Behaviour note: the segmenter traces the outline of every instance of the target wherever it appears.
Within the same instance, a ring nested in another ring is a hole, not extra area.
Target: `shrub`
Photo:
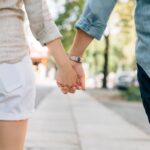
[[[132,101],[141,101],[141,97],[139,88],[134,86],[130,87],[126,90],[122,91],[121,90],[121,95],[127,99],[127,100]]]

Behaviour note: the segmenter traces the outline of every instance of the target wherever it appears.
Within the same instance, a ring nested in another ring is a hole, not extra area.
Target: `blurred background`
[[[84,56],[84,67],[86,74],[86,86],[91,89],[96,88],[112,89],[116,89],[123,90],[125,94],[129,94],[131,90],[133,95],[127,95],[129,99],[133,99],[139,100],[140,98],[136,73],[135,48],[136,37],[135,30],[134,20],[135,0],[119,0],[113,12],[109,21],[108,26],[103,36],[101,41],[94,41],[87,49]],[[84,0],[56,0],[54,1],[48,1],[48,4],[53,17],[55,19],[58,26],[63,36],[63,44],[67,52],[71,46],[75,32],[74,24],[78,19],[83,9],[84,4]],[[37,76],[37,80],[42,82],[46,80],[50,80],[52,85],[52,80],[55,80],[56,70],[57,68],[53,58],[48,55],[48,51],[46,47],[42,47],[34,38],[31,33],[29,26],[28,19],[26,19],[25,28],[28,41],[30,46],[32,59],[35,71]]]
[[[136,37],[134,19],[134,12],[136,4],[136,0],[119,0],[111,16],[106,30],[101,40],[101,41],[94,40],[90,46],[86,50],[84,57],[84,67],[86,74],[86,86],[87,88],[86,93],[94,98],[99,103],[103,105],[110,110],[116,113],[129,123],[139,129],[147,135],[149,135],[150,133],[149,127],[145,113],[143,109],[141,100],[137,78],[137,72],[135,56],[135,49]],[[52,57],[48,55],[48,51],[46,47],[42,47],[35,39],[32,35],[29,26],[28,20],[26,17],[25,29],[28,41],[30,46],[31,52],[31,56],[33,63],[33,67],[35,71],[36,82],[37,86],[37,94],[36,103],[37,109],[40,104],[56,87],[55,79],[57,67],[55,62]],[[63,36],[63,43],[67,52],[71,46],[72,41],[75,34],[75,30],[74,26],[82,12],[84,4],[84,0],[47,0],[48,4],[53,17],[55,20]],[[130,150],[131,148],[127,149]]]

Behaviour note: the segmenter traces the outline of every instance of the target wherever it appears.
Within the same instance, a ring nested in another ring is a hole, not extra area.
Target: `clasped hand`
[[[75,93],[77,89],[78,90],[85,90],[85,76],[82,64],[77,63],[72,61],[68,62],[70,63],[64,65],[64,67],[62,67],[58,68],[57,77],[57,84],[58,86],[64,94],[71,93]]]

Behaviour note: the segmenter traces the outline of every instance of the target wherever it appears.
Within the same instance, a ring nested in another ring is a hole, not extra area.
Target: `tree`
[[[119,2],[116,7],[114,12],[120,17],[117,18],[119,18],[117,23],[116,25],[120,30],[117,40],[120,39],[118,44],[121,48],[119,49],[123,50],[125,47],[125,46],[131,43],[131,40],[133,43],[133,38],[132,40],[134,33],[133,35],[134,31],[133,16],[134,1],[133,0],[129,0],[125,3]],[[109,58],[109,54],[110,42],[109,33],[108,35],[104,35],[105,46],[104,57],[103,74],[104,74],[103,83],[103,88],[107,88],[107,78],[108,74]],[[121,58],[124,58],[124,55],[122,55],[123,57]],[[126,61],[125,62],[126,64]]]
[[[57,17],[56,23],[59,27],[62,34],[63,34],[63,38],[62,40],[65,47],[66,48],[68,49],[70,46],[70,45],[72,42],[74,35],[75,32],[74,27],[73,29],[75,23],[79,17],[82,11],[83,6],[84,4],[84,0],[66,0],[66,2],[64,6],[64,12],[60,13],[58,19]]]
[[[109,38],[109,34],[105,34],[107,35],[104,35],[105,41],[105,45],[104,58],[103,74],[104,75],[103,82],[103,88],[107,88],[107,82],[108,70],[109,56],[109,49],[110,43]]]

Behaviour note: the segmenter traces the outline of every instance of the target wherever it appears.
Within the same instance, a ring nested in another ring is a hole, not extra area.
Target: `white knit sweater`
[[[15,63],[21,60],[24,56],[29,54],[29,48],[25,37],[24,28],[24,12],[22,8],[23,4],[25,5],[25,8],[29,19],[30,25],[31,30],[36,39],[43,45],[47,44],[46,43],[58,38],[62,36],[61,35],[57,27],[52,19],[52,18],[47,5],[46,0],[0,0],[0,63]]]

